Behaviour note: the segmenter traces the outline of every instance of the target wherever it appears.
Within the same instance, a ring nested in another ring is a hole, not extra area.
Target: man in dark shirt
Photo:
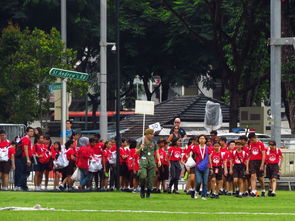
[[[181,118],[175,118],[174,123],[174,127],[170,130],[170,134],[174,133],[173,132],[173,130],[176,126],[179,127],[179,133],[181,137],[181,138],[185,138],[187,137],[186,132],[184,129],[180,127],[181,120],[179,119]]]

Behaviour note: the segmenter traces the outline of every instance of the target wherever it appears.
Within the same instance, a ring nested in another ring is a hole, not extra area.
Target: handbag
[[[102,169],[101,157],[97,157],[100,155],[97,155],[93,154],[92,158],[89,162],[89,172],[97,172]]]
[[[4,147],[6,148],[0,148],[0,161],[1,161],[4,162],[2,161],[7,162],[9,160],[8,155],[8,147]]]
[[[57,169],[61,169],[67,167],[69,165],[69,161],[66,156],[65,152],[61,152],[56,160],[53,161],[54,168]]]
[[[76,168],[76,169],[71,177],[71,178],[73,181],[77,181],[80,180],[81,175],[80,172],[79,168]]]
[[[194,159],[190,156],[185,164],[185,167],[188,168],[192,168],[196,166],[196,163]]]
[[[200,162],[197,164],[197,168],[201,171],[205,171],[208,167],[209,159],[208,154],[209,156],[208,151],[208,147],[204,147],[206,148],[205,151],[206,152],[205,155],[204,159]]]

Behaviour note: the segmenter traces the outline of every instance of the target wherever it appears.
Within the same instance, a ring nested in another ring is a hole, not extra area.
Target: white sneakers
[[[200,198],[203,200],[208,200],[204,197]]]

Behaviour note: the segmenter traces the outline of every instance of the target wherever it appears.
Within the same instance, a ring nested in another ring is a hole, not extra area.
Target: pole
[[[119,190],[120,186],[119,184],[120,178],[120,168],[119,164],[120,148],[121,141],[120,132],[120,35],[119,16],[119,11],[120,1],[116,0],[116,72],[117,76],[116,93],[116,150],[117,154],[116,163],[117,175],[116,179],[117,179],[116,185],[116,189]]]
[[[107,139],[108,122],[107,115],[107,61],[107,5],[106,0],[100,0],[100,130],[101,138],[106,141]]]
[[[281,145],[281,45],[273,45],[272,43],[271,48],[271,109],[272,115],[274,122],[272,126],[272,131],[271,135],[272,139],[276,141],[278,147],[282,146]],[[281,0],[271,0],[271,39],[281,39]]]
[[[85,106],[85,130],[89,129],[88,128],[88,95],[86,95]]]
[[[145,114],[143,114],[143,129],[142,140],[142,144],[144,144],[144,138],[145,124]]]
[[[65,144],[66,140],[66,131],[67,107],[67,99],[66,95],[67,87],[67,83],[66,85],[67,80],[63,78],[62,83],[62,108],[61,121],[62,139],[63,144]],[[64,41],[65,46],[64,50],[66,49],[67,45],[67,33],[66,26],[67,28],[66,19],[66,0],[61,0],[61,36],[63,43]]]

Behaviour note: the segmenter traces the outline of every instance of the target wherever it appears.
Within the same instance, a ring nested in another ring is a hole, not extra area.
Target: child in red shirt
[[[162,188],[163,192],[166,191],[166,183],[169,178],[169,162],[167,153],[168,143],[165,138],[161,138],[157,143],[159,148],[158,152],[159,152],[161,164],[161,166],[157,168],[158,172],[158,176],[156,181],[156,192],[158,193],[162,192],[160,190],[160,185],[162,185]],[[156,165],[158,162],[157,157],[156,159],[155,157]]]
[[[226,163],[225,167],[227,167],[227,171],[224,172],[225,180],[226,184],[225,185],[225,195],[231,195],[230,190],[231,185],[233,188],[233,172],[232,157],[232,153],[235,148],[235,143],[234,141],[230,141],[229,143],[227,152],[225,153],[224,160],[226,161],[225,165]],[[234,192],[234,189],[232,189],[232,192]]]
[[[178,182],[181,170],[180,162],[182,155],[182,151],[181,146],[182,142],[181,138],[176,138],[172,140],[171,146],[168,150],[168,157],[170,161],[170,175],[171,177],[168,190],[168,191],[166,192],[171,193],[171,189],[174,184],[174,188],[173,193],[178,194],[179,194],[178,189]]]
[[[130,153],[130,151],[128,147],[128,143],[126,139],[125,140],[123,137],[122,142],[120,149],[120,160],[119,158],[120,164],[120,184],[121,190],[126,191],[128,190],[128,183],[130,176],[127,165],[127,161]]]
[[[243,143],[239,140],[237,140],[236,143],[236,147],[237,149],[233,151],[232,155],[233,163],[233,171],[234,185],[236,189],[235,196],[238,197],[242,197],[245,191],[244,184],[245,174],[247,174],[249,173],[248,164],[248,155],[243,149]]]
[[[276,192],[275,194],[276,188],[276,182],[279,177],[280,172],[283,159],[283,157],[282,153],[280,149],[276,147],[276,142],[274,141],[270,141],[268,150],[266,152],[266,177],[269,178],[270,182],[270,187],[268,192],[268,196],[272,196],[272,197],[276,196]]]
[[[41,185],[42,181],[43,173],[45,169],[46,163],[48,163],[50,156],[48,152],[47,151],[46,145],[44,143],[44,136],[42,135],[36,135],[35,139],[36,143],[34,144],[32,152],[34,156],[35,156],[37,160],[37,164],[34,164],[35,175],[34,178],[35,189],[36,191],[40,191],[41,189]]]
[[[221,147],[219,143],[215,143],[214,146],[214,150],[210,155],[209,159],[211,166],[211,173],[212,177],[211,182],[211,189],[213,193],[211,196],[211,198],[219,198],[218,191],[222,188],[223,182],[222,178],[223,174],[223,164],[226,175],[227,173],[226,161],[224,161],[224,158],[220,150]]]

